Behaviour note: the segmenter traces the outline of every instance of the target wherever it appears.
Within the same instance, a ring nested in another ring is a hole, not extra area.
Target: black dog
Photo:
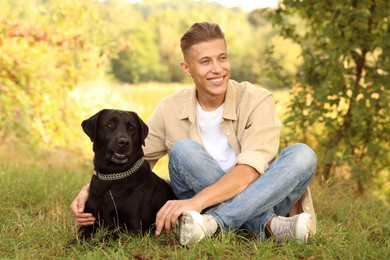
[[[92,213],[97,219],[96,225],[79,228],[79,240],[85,240],[91,237],[98,227],[105,227],[111,230],[119,228],[133,234],[143,234],[153,227],[158,210],[169,200],[176,198],[169,184],[151,171],[149,163],[143,159],[143,153],[142,146],[148,133],[148,127],[135,112],[108,109],[104,109],[82,123],[82,127],[93,143],[95,171],[90,184],[89,197],[86,204],[85,212]]]

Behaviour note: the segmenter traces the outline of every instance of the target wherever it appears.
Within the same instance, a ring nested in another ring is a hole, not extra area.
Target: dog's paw
[[[73,247],[78,244],[79,240],[76,238],[69,240],[66,245],[67,248],[69,248]]]

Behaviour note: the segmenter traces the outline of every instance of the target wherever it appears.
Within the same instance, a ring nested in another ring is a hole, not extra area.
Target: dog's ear
[[[83,129],[84,132],[88,135],[91,140],[91,142],[94,142],[96,138],[97,135],[98,119],[103,110],[97,113],[89,118],[83,121],[81,125]]]
[[[142,145],[145,145],[145,140],[148,134],[148,127],[144,121],[139,117],[137,113],[133,112],[131,113],[134,113],[137,118],[138,118],[139,124],[141,128],[140,135],[142,136],[140,136],[142,141]]]

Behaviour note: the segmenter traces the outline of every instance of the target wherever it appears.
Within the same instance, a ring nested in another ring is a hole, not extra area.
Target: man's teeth
[[[208,80],[213,83],[218,83],[222,81],[223,81],[223,77],[219,78],[213,79]]]

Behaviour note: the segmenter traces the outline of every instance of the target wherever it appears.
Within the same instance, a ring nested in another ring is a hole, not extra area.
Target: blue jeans
[[[292,207],[304,193],[314,173],[316,166],[316,156],[312,149],[304,144],[294,144],[283,150],[280,155],[272,164],[266,172],[243,191],[234,197],[224,202],[206,209],[202,212],[213,216],[216,220],[219,226],[223,231],[234,230],[241,228],[248,230],[260,238],[264,238],[265,234],[265,227],[268,221],[275,215],[282,216],[286,216]],[[183,140],[176,143],[169,153],[169,169],[171,184],[176,196],[180,199],[189,199],[206,187],[214,183],[225,173],[203,148],[197,142],[190,140]]]

